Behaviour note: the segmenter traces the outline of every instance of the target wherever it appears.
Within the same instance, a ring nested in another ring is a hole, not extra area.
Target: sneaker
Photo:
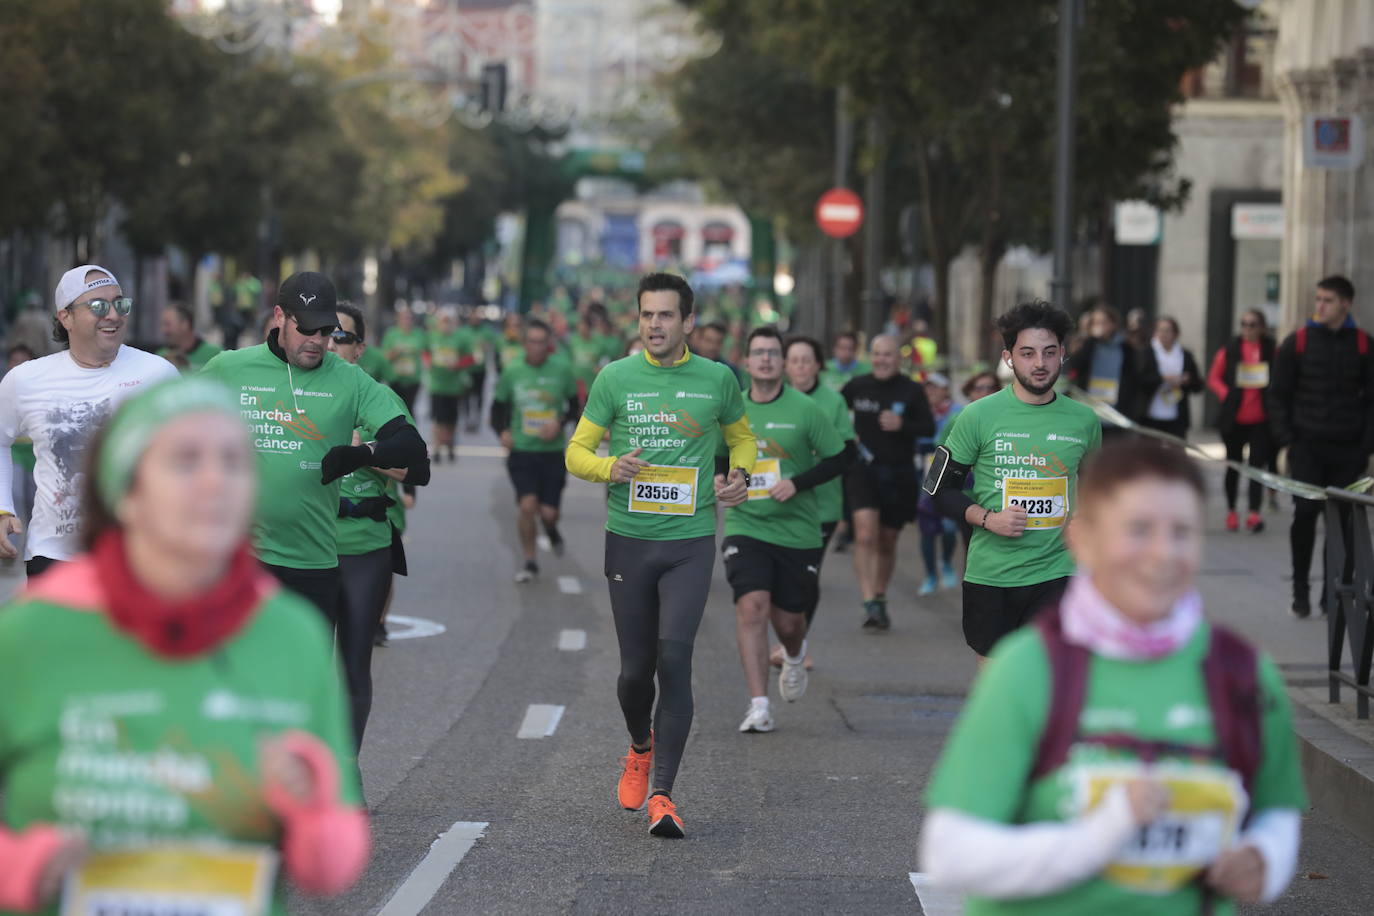
[[[867,616],[862,625],[864,629],[876,631],[884,631],[890,629],[890,620],[887,613],[885,601],[880,601],[876,599],[872,599],[864,603],[864,609]]]
[[[767,733],[775,729],[775,723],[770,708],[766,706],[762,707],[756,706],[751,703],[748,712],[738,728],[741,733]]]
[[[649,831],[652,835],[661,837],[680,839],[685,837],[683,823],[676,811],[675,805],[666,794],[656,794],[648,801],[650,827]]]
[[[940,588],[937,578],[934,574],[929,574],[918,589],[918,596],[927,596],[934,593]]]
[[[953,589],[959,587],[959,576],[951,565],[945,565],[942,570],[941,579],[942,577],[942,587],[946,589]]]
[[[514,581],[519,584],[529,583],[537,577],[539,571],[536,563],[532,560],[526,562],[524,566],[515,574]]]
[[[1294,582],[1293,591],[1293,600],[1290,612],[1295,618],[1306,619],[1310,617],[1311,613],[1309,590],[1307,584]]]
[[[794,663],[785,658],[779,677],[779,692],[782,698],[789,702],[794,702],[803,696],[808,686],[809,678],[804,663],[804,659],[800,659]]]
[[[1231,532],[1235,532],[1239,530],[1239,518],[1236,510],[1230,510],[1226,517],[1225,526],[1227,531]]]
[[[1265,526],[1263,519],[1258,512],[1250,512],[1247,517],[1245,524],[1246,530],[1252,533],[1257,534],[1263,531]]]
[[[648,794],[652,757],[652,734],[651,736],[651,748],[641,753],[636,751],[631,747],[622,761],[623,769],[619,780],[617,793],[619,804],[627,810],[638,810],[643,807]]]
[[[551,552],[556,556],[560,557],[564,555],[565,549],[565,543],[564,539],[556,526],[546,526],[545,529],[549,542]]]
[[[770,665],[775,668],[780,668],[783,666],[784,652],[783,647],[779,644],[774,646],[770,654]],[[808,651],[804,656],[803,666],[808,671],[812,670],[814,666],[813,659]]]
[[[853,543],[852,537],[846,532],[841,534],[836,535],[835,540],[834,552],[839,553],[845,553]]]
[[[375,630],[373,643],[375,647],[389,647],[389,633],[385,622],[380,622]]]

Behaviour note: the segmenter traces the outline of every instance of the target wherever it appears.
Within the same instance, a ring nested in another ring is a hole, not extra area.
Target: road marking
[[[500,446],[460,445],[454,450],[459,457],[502,458],[507,457],[508,453],[504,447]]]
[[[414,639],[436,636],[446,632],[446,626],[426,619],[393,614],[389,614],[386,619],[389,640]]]
[[[909,876],[925,916],[963,916],[962,898],[960,894],[932,886],[928,876],[913,871]]]
[[[377,916],[417,916],[429,903],[452,872],[484,833],[489,822],[463,822],[459,821],[438,836],[423,859],[396,890]]]
[[[564,575],[558,577],[558,584],[560,591],[564,594],[581,594],[583,590],[579,580],[573,576]]]
[[[560,632],[558,643],[558,649],[562,651],[579,651],[585,649],[587,642],[587,635],[585,630],[565,629]]]
[[[532,704],[528,708],[516,736],[520,739],[529,739],[549,737],[553,735],[566,708],[560,705]]]

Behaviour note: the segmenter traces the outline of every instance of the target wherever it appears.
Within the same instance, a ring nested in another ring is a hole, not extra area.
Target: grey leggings
[[[632,743],[642,746],[649,741],[652,716],[654,739],[654,791],[671,793],[692,721],[694,710],[691,679],[693,645],[708,597],[715,555],[715,536],[676,540],[656,541],[626,537],[607,531],[605,569],[621,656],[617,693]],[[658,705],[654,710],[656,676]]]

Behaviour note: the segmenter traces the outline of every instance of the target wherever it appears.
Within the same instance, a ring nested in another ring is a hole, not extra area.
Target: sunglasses
[[[111,308],[120,316],[127,316],[131,311],[134,303],[131,297],[118,297],[112,300],[100,299],[93,299],[83,303],[95,317],[100,318],[108,314]],[[77,306],[76,304],[67,307],[68,312]]]
[[[336,325],[327,325],[311,330],[307,330],[301,327],[298,317],[293,314],[290,317],[295,324],[299,333],[305,336],[329,336],[336,330]]]
[[[361,338],[356,334],[335,328],[330,334],[331,339],[337,344],[342,345],[353,345],[361,342]]]

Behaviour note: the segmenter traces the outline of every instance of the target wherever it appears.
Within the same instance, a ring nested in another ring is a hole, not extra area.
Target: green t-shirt
[[[446,334],[437,330],[429,335],[428,344],[431,361],[429,378],[431,394],[450,396],[463,395],[470,385],[470,374],[468,368],[459,368],[460,361],[473,353],[473,336],[466,328],[460,328]]]
[[[524,347],[520,339],[508,339],[503,336],[498,340],[496,352],[498,356],[500,368],[504,370],[507,367],[524,358]]]
[[[422,355],[427,347],[427,334],[416,327],[407,332],[398,327],[392,327],[387,330],[383,336],[380,348],[384,356],[390,363],[392,380],[404,384],[416,384],[420,380],[422,368]]]
[[[725,366],[692,355],[676,366],[660,366],[650,362],[646,352],[612,362],[596,377],[583,414],[591,422],[610,430],[610,452],[618,457],[640,447],[643,451],[639,457],[650,464],[631,484],[608,484],[608,530],[623,536],[652,540],[674,540],[713,535],[715,531],[714,459],[721,426],[737,422],[744,414],[743,398],[732,372]]]
[[[391,546],[391,525],[368,518],[350,518],[336,518],[337,550],[338,556],[356,556]],[[396,481],[375,468],[362,468],[340,478],[340,498],[357,502],[369,497],[386,496],[399,501],[399,490]],[[413,418],[399,397],[387,389],[393,399],[396,412],[413,424]],[[375,435],[375,429],[358,429],[359,436],[365,442]],[[395,505],[387,509],[388,522]]]
[[[1026,627],[1001,641],[978,679],[935,768],[926,798],[928,809],[945,808],[1001,824],[1055,822],[1079,817],[1090,808],[1106,785],[1146,775],[1137,758],[1128,751],[1089,743],[1075,744],[1065,766],[1027,785],[1050,708],[1050,668],[1039,631]],[[1092,657],[1080,727],[1089,736],[1123,731],[1143,740],[1208,745],[1215,741],[1201,667],[1211,631],[1203,624],[1181,650],[1153,663]],[[1196,871],[1154,848],[1150,866],[1130,861],[1128,856],[1086,882],[1058,894],[1022,900],[968,899],[964,912],[970,916],[1011,916],[1122,913],[1195,914],[1201,912]],[[1263,655],[1260,665],[1262,760],[1254,781],[1250,809],[1303,808],[1307,805],[1284,682],[1271,659]],[[1239,777],[1219,763],[1165,757],[1156,759],[1152,775],[1164,779],[1177,806],[1238,817],[1244,814]],[[1230,903],[1220,901],[1215,913],[1233,913]],[[1160,883],[1149,893],[1141,887]]]
[[[190,375],[198,372],[216,355],[222,352],[222,348],[216,346],[200,338],[196,338],[196,344],[185,356],[187,367],[182,370],[183,375]],[[176,351],[169,347],[162,347],[157,350],[157,355],[170,360],[175,355]]]
[[[493,401],[509,403],[511,410],[510,419],[513,451],[525,452],[558,452],[565,448],[566,440],[562,430],[568,400],[578,392],[572,371],[565,361],[557,361],[549,357],[537,368],[522,360],[508,367],[502,372],[493,397]],[[540,428],[549,423],[558,425],[559,434],[551,440],[541,439],[537,433]]]
[[[595,337],[584,337],[579,334],[574,334],[567,339],[564,350],[568,353],[577,380],[589,385],[598,373],[604,356],[604,350],[600,341]]]
[[[368,347],[363,350],[356,364],[371,378],[384,384],[390,381],[391,375],[390,365],[379,349]]]
[[[592,340],[596,342],[600,355],[603,364],[620,359],[624,353],[625,345],[621,338],[612,334],[594,334]]]
[[[326,352],[320,366],[312,370],[295,369],[272,353],[267,344],[222,353],[207,365],[202,374],[220,381],[237,393],[241,411],[250,429],[259,460],[259,499],[254,524],[254,543],[264,563],[299,569],[324,569],[337,566],[336,531],[339,483],[320,484],[321,461],[331,447],[350,445],[354,428],[378,429],[405,412],[394,393],[333,353]]]
[[[843,444],[856,438],[848,406],[843,397],[823,383],[819,383],[809,394],[833,425]],[[837,522],[843,518],[843,473],[840,476],[825,483],[816,488],[821,523]]]
[[[790,479],[812,468],[822,459],[840,453],[844,447],[838,431],[816,401],[785,384],[779,396],[768,403],[758,403],[746,397],[745,406],[751,429],[757,438],[758,457],[753,468],[749,499],[726,513],[725,534],[746,536],[780,546],[801,549],[821,547],[818,488],[801,491],[785,502],[776,502],[766,492],[781,479]]]
[[[11,447],[11,457],[14,464],[32,473],[37,465],[33,441],[27,437],[15,440]]]
[[[974,480],[972,500],[979,505],[994,512],[1006,509],[1006,500],[1014,500],[1028,509],[1028,526],[1020,538],[1006,538],[975,526],[968,553],[965,581],[1006,588],[1032,585],[1073,574],[1074,564],[1063,541],[1063,530],[1075,506],[1078,468],[1083,456],[1100,446],[1101,426],[1091,408],[1060,395],[1044,406],[1024,403],[1010,387],[974,402],[961,411],[945,442],[953,461],[971,467]],[[1013,481],[1009,492],[1004,485],[1007,480]]]
[[[164,660],[112,625],[107,616],[75,596],[70,604],[50,598],[24,597],[0,610],[0,696],[24,700],[0,704],[0,823],[16,832],[38,822],[85,830],[94,852],[130,844],[211,841],[279,846],[281,825],[263,800],[259,748],[262,740],[296,728],[315,735],[329,747],[337,761],[343,802],[354,806],[362,804],[353,758],[353,741],[331,639],[317,609],[284,589],[267,598],[239,631],[213,651],[185,659]],[[271,910],[275,916],[287,915],[283,882],[278,879]],[[55,915],[56,905],[39,912]]]
[[[833,358],[827,362],[820,376],[822,382],[825,386],[838,393],[848,381],[855,377],[871,373],[871,365],[863,360],[856,360],[849,369],[840,369]]]

